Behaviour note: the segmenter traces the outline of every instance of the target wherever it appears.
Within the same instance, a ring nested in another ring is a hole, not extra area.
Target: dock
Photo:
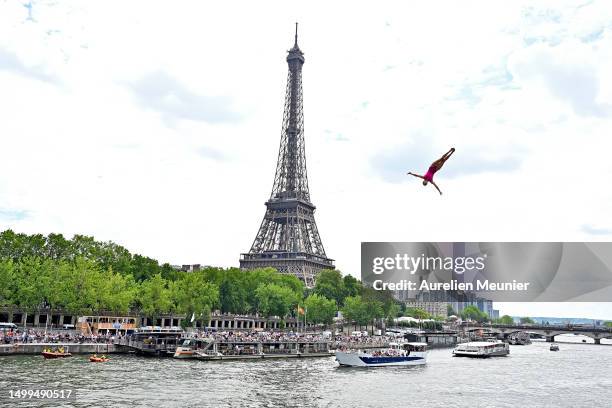
[[[267,338],[263,339],[254,338],[248,339],[221,339],[199,338],[186,338],[176,349],[175,358],[186,359],[196,359],[208,361],[223,360],[241,360],[318,357],[328,357],[332,355],[330,349],[330,342],[325,340],[310,340],[298,338],[272,339]]]
[[[44,349],[49,348],[55,349],[62,347],[68,352],[75,354],[104,354],[125,353],[126,351],[114,344],[102,343],[15,343],[13,344],[4,344],[0,345],[0,356],[5,355],[40,355]]]

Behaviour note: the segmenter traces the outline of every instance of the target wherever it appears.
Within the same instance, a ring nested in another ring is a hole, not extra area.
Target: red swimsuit
[[[433,182],[433,177],[435,173],[438,169],[435,165],[431,165],[426,173],[423,178],[427,181],[429,182]]]

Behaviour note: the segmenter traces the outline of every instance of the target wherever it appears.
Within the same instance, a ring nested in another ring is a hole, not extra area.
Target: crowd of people
[[[384,335],[380,336],[364,336],[344,335],[334,336],[330,345],[332,349],[339,349],[343,350],[358,347],[383,347],[387,346],[391,342],[398,340],[394,337]]]
[[[204,338],[212,341],[227,342],[288,342],[292,341],[305,342],[329,341],[329,338],[322,334],[305,333],[272,331],[260,331],[256,332],[246,331],[230,331],[228,332],[204,332],[195,334],[195,338]]]
[[[206,339],[211,341],[226,342],[289,342],[293,341],[304,342],[329,342],[332,349],[340,348],[363,347],[382,347],[387,345],[388,343],[397,340],[393,337],[384,335],[380,336],[358,335],[351,335],[340,333],[333,334],[332,332],[326,331],[317,333],[301,332],[260,331],[256,332],[246,331],[226,331],[222,332],[197,332],[192,337]]]
[[[333,334],[329,331],[314,333],[309,332],[275,331],[238,331],[208,332],[200,331],[187,336],[221,342],[289,342],[293,341],[302,342],[330,342],[331,349],[349,348],[357,346],[367,346],[371,347],[384,346],[395,339],[388,336],[349,335],[340,333]],[[0,331],[0,344],[51,343],[93,343],[110,344],[122,339],[126,335],[116,334],[84,334],[73,331],[49,331],[39,330],[31,329],[17,329]]]
[[[30,329],[15,329],[0,331],[0,344],[9,344],[44,343],[101,343],[108,344],[113,343],[116,339],[121,338],[121,335],[113,335],[109,334],[101,335],[94,334],[86,335],[72,331],[49,331]]]

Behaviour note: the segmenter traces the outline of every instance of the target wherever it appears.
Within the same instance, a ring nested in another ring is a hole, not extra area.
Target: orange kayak
[[[90,356],[89,360],[91,361],[89,362],[105,362],[109,361],[109,358],[105,358],[97,357]]]
[[[42,352],[43,357],[46,359],[53,359],[58,358],[71,357],[72,355],[71,353],[49,352]]]

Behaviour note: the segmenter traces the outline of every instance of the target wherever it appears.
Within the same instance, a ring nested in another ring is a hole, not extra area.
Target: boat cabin
[[[391,342],[389,344],[389,348],[395,350],[400,350],[405,351],[409,354],[411,352],[425,352],[427,348],[427,343],[415,342],[401,343]]]

